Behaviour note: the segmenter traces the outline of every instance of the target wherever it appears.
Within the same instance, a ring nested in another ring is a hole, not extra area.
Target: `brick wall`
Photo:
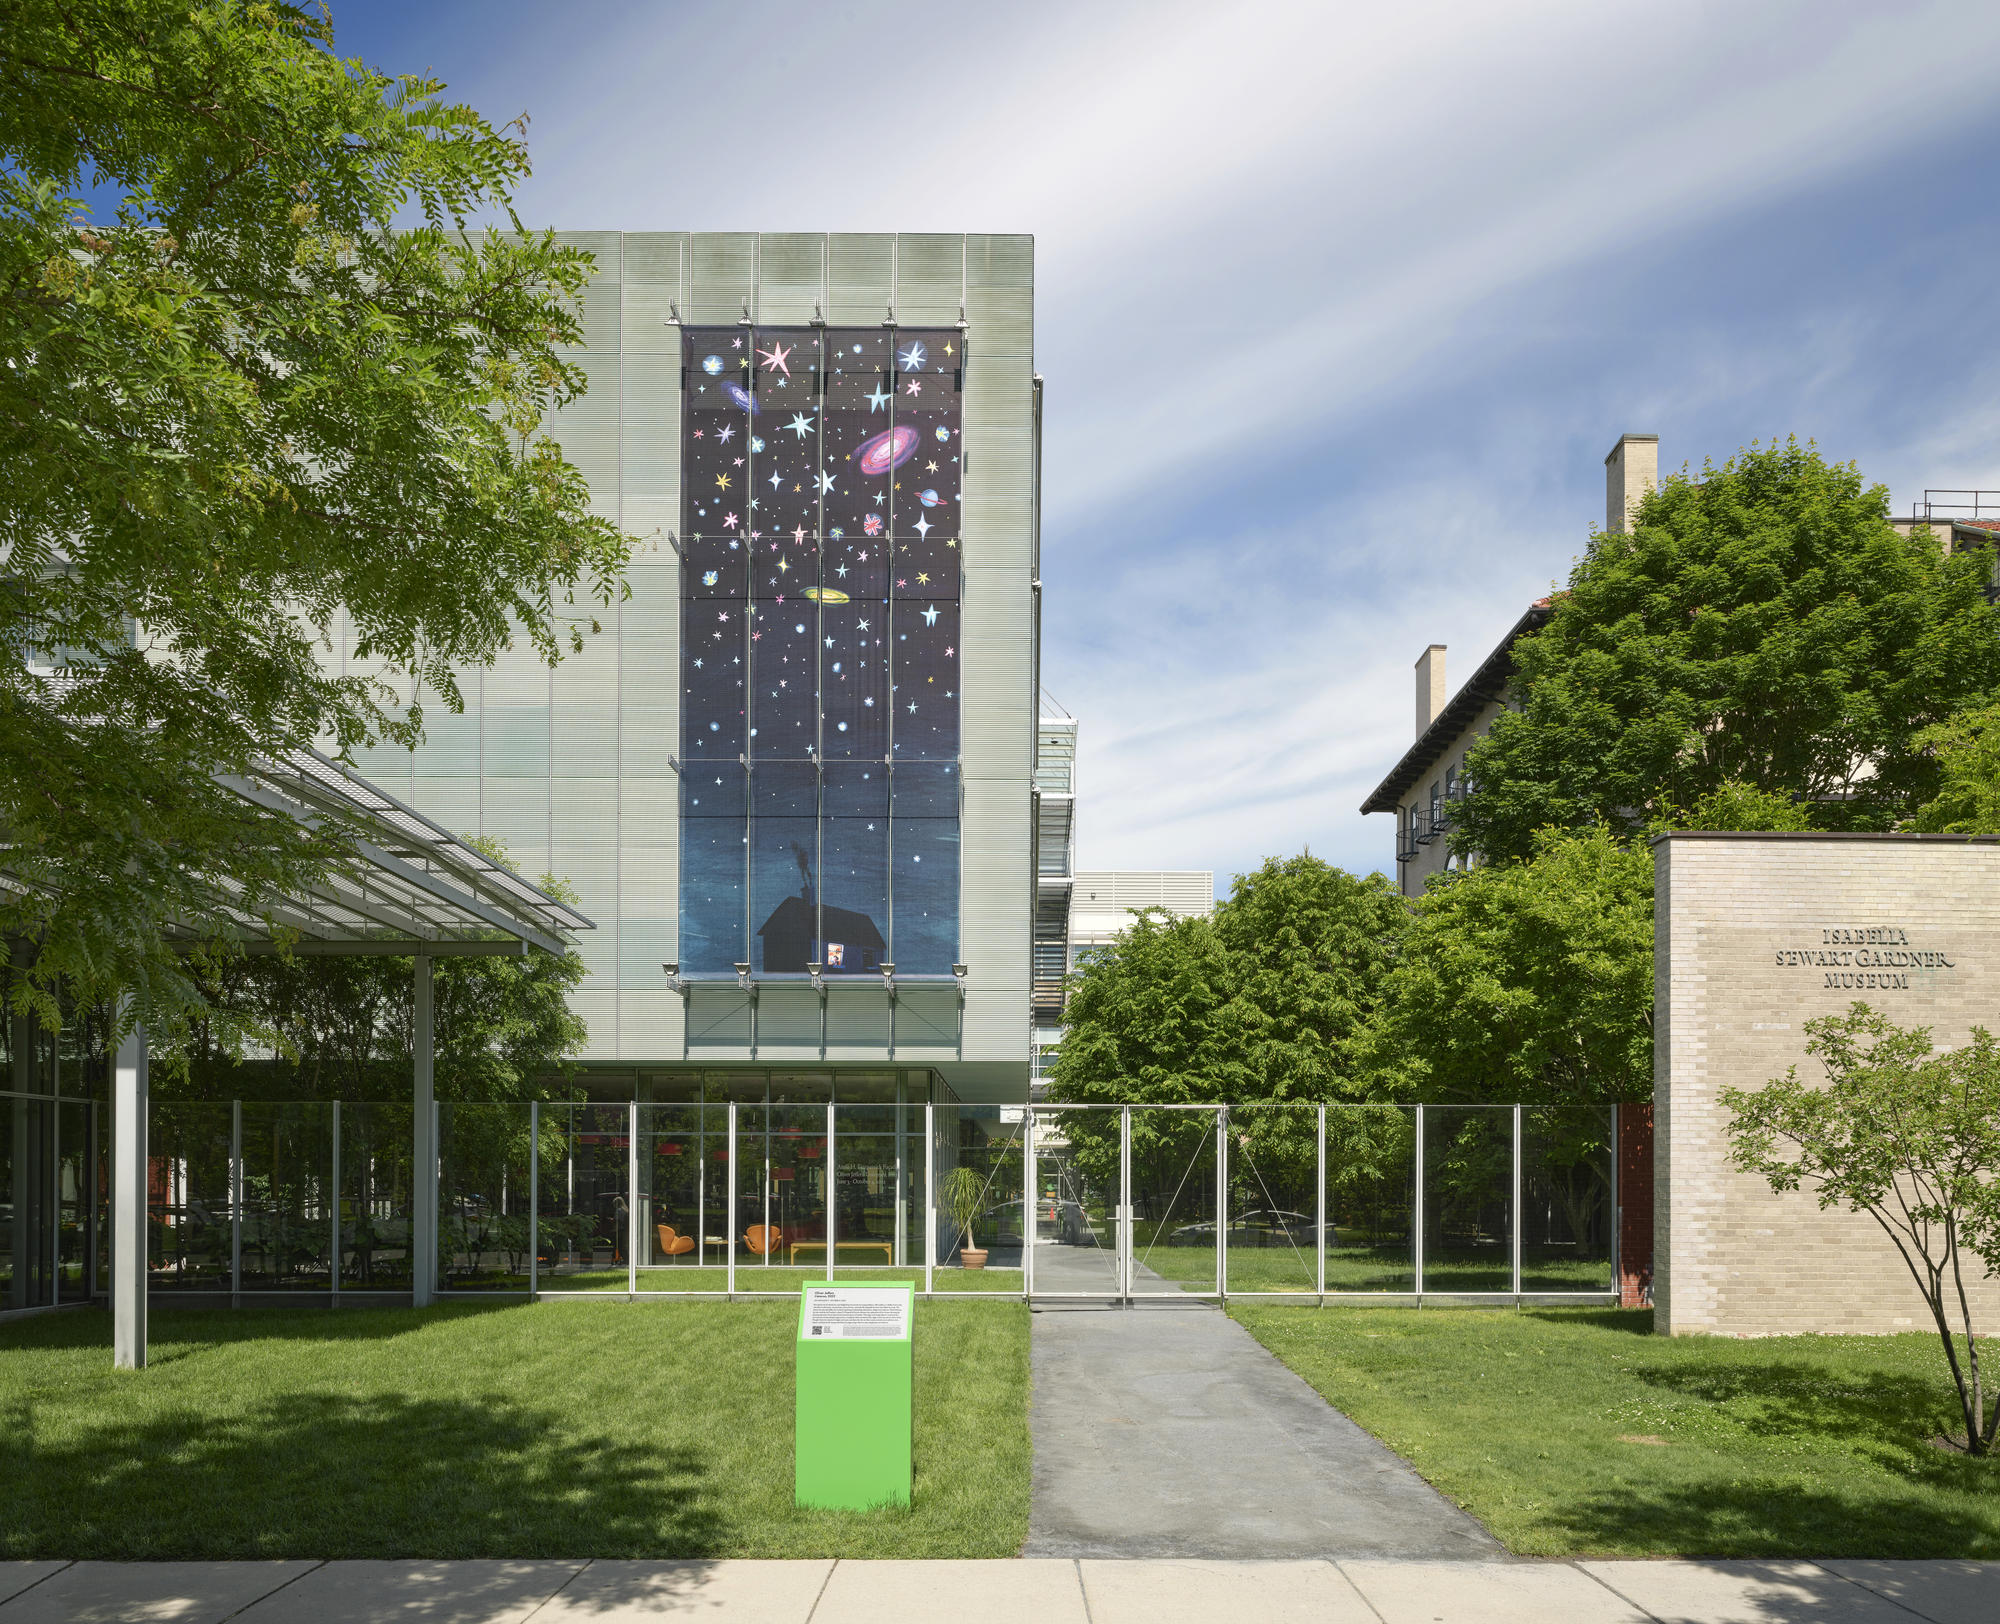
[[[1902,1025],[1930,1025],[1941,1047],[1963,1043],[1972,1024],[2000,1025],[2000,841],[1943,836],[1768,835],[1671,835],[1656,842],[1655,1304],[1658,1329],[1671,1334],[1882,1333],[1931,1328],[1923,1300],[1893,1246],[1868,1216],[1821,1210],[1811,1193],[1774,1194],[1762,1179],[1735,1171],[1728,1161],[1728,1113],[1717,1097],[1725,1086],[1754,1087],[1797,1064],[1804,1078],[1824,1075],[1804,1050],[1804,1022],[1864,1000]],[[2000,1281],[1980,1279],[1975,1288],[1975,1325],[2000,1331]]]

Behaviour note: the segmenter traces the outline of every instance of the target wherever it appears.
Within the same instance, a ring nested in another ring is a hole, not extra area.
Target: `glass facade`
[[[31,1018],[17,1015],[0,1003],[0,1311],[46,1307],[89,1299],[105,1271],[107,1116],[100,1108],[105,1078],[101,1024],[88,1013],[74,1014],[65,1033],[53,1038]]]
[[[680,963],[684,976],[728,977],[744,964],[761,977],[878,975],[887,963],[901,976],[948,975],[959,954],[961,463],[964,336],[959,330],[764,328],[748,325],[683,331],[681,594],[682,636]]]

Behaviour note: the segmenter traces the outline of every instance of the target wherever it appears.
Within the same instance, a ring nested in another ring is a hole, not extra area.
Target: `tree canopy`
[[[1920,734],[1918,742],[1932,751],[1937,764],[1939,781],[1937,797],[1917,810],[1907,826],[1917,832],[1968,834],[2000,834],[2000,704],[1988,704],[1968,709]]]
[[[1384,1096],[1434,1102],[1518,1102],[1546,1106],[1646,1099],[1652,1094],[1653,860],[1646,844],[1619,841],[1601,827],[1581,834],[1541,831],[1530,862],[1480,866],[1432,885],[1418,902],[1397,963],[1382,985],[1380,1013],[1366,1040],[1371,1083]]]
[[[1515,643],[1515,704],[1471,750],[1466,768],[1473,785],[1451,834],[1454,849],[1501,861],[1529,856],[1538,828],[1604,826],[1630,834],[1732,782],[1798,801],[1818,829],[1888,829],[1937,794],[1938,766],[1920,736],[2000,683],[2000,622],[1983,596],[1990,560],[1984,553],[1944,556],[1930,536],[1903,537],[1888,523],[1886,489],[1864,486],[1854,465],[1829,463],[1814,448],[1793,442],[1748,450],[1697,478],[1671,476],[1640,503],[1629,533],[1595,533],[1544,629]]]
[[[325,863],[328,840],[235,797],[214,779],[279,749],[328,740],[337,751],[421,736],[423,694],[457,708],[456,670],[485,663],[519,639],[553,661],[615,593],[630,542],[591,509],[584,482],[543,428],[548,412],[581,394],[579,302],[588,256],[521,228],[507,201],[528,160],[519,129],[495,129],[424,77],[387,75],[337,56],[323,15],[290,3],[17,0],[0,32],[0,759],[0,833],[17,887],[0,888],[0,936],[36,944],[14,996],[56,1022],[58,982],[86,1003],[130,991],[151,1026],[172,1030],[202,1009],[201,977],[163,944],[168,920],[221,947],[224,898],[251,912]],[[501,233],[465,229],[482,213],[508,221]]]
[[[1081,964],[1071,983],[1063,1045],[1051,1077],[1053,1097],[1070,1102],[1151,1101],[1156,1103],[1317,1101],[1358,1097],[1356,1038],[1372,1014],[1408,910],[1383,876],[1356,877],[1308,855],[1267,861],[1252,874],[1239,876],[1211,919],[1140,915],[1118,941]]]

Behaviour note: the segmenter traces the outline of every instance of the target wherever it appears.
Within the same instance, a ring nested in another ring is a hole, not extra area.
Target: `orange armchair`
[[[778,1251],[783,1242],[783,1231],[779,1226],[753,1225],[745,1233],[745,1244],[752,1253],[761,1256],[768,1256]]]
[[[657,1228],[659,1253],[670,1258],[692,1252],[695,1248],[695,1241],[692,1237],[679,1235],[672,1226],[658,1223]]]

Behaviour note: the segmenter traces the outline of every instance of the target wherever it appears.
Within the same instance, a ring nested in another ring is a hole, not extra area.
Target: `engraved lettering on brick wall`
[[[1778,948],[1775,961],[1778,966],[1820,969],[1823,987],[1847,990],[1908,990],[1911,972],[1941,972],[1959,968],[1948,952],[1914,943],[1906,928],[1894,926],[1823,927],[1818,946]]]

